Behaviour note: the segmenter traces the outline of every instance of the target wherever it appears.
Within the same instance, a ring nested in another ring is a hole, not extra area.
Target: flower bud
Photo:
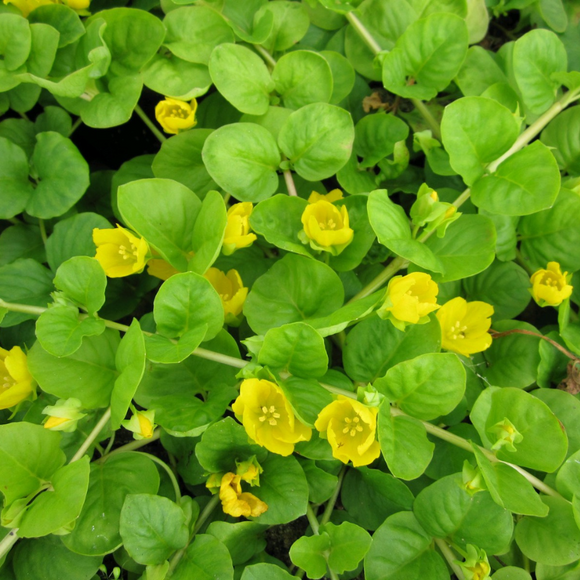
[[[214,267],[208,269],[204,276],[212,285],[219,295],[221,299],[225,317],[225,322],[230,326],[239,326],[242,320],[242,311],[248,292],[248,288],[243,286],[242,280],[236,269],[229,270],[227,274]]]
[[[132,407],[133,414],[129,420],[124,420],[121,424],[127,429],[133,432],[136,440],[148,439],[152,437],[156,426],[154,422],[155,410],[139,411]]]
[[[53,406],[48,406],[43,409],[42,414],[49,416],[44,423],[44,428],[54,431],[71,432],[75,431],[79,420],[87,415],[81,412],[82,405],[81,401],[75,398],[70,398],[65,400],[61,399]]]
[[[504,448],[508,451],[513,452],[517,451],[515,445],[523,440],[523,436],[517,429],[509,419],[506,418],[487,429],[488,432],[496,435],[497,439],[490,449],[497,450]]]

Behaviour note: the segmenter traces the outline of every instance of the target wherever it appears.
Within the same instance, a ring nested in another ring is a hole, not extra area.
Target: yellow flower
[[[208,269],[204,276],[209,281],[220,296],[224,310],[225,318],[225,322],[232,326],[237,326],[241,321],[241,315],[248,292],[248,288],[243,286],[242,280],[238,272],[234,269],[228,271],[227,275],[219,269],[213,267]]]
[[[437,303],[438,285],[432,280],[429,274],[417,272],[402,276],[397,276],[391,279],[387,289],[385,302],[378,312],[380,318],[389,318],[398,329],[404,330],[407,324],[421,324],[429,321],[429,314],[440,307]]]
[[[322,200],[309,204],[305,209],[301,218],[304,229],[300,237],[303,243],[309,243],[312,248],[318,251],[327,251],[335,255],[340,254],[353,239],[354,232],[349,226],[349,218],[347,209],[344,205],[338,208],[328,201]]]
[[[104,270],[107,276],[112,278],[128,276],[135,273],[140,273],[146,265],[146,257],[150,249],[144,238],[138,238],[125,228],[118,225],[116,229],[93,229],[93,240],[97,248],[95,257]]]
[[[224,473],[212,473],[208,478],[206,482],[206,488],[210,491],[213,496],[219,491]]]
[[[546,269],[541,269],[535,272],[531,277],[532,289],[530,290],[534,299],[540,307],[549,306],[558,306],[565,300],[571,296],[574,287],[568,284],[568,272],[562,273],[558,262],[549,262]]]
[[[90,4],[90,0],[63,0],[63,3],[71,8],[76,11],[83,12],[88,8]]]
[[[259,480],[260,474],[263,473],[263,469],[257,460],[255,455],[248,460],[241,462],[236,461],[236,475],[240,476],[242,480],[250,484],[252,486],[260,486]]]
[[[246,517],[257,517],[268,510],[268,505],[249,492],[242,492],[241,483],[241,477],[230,472],[225,474],[222,479],[220,489],[219,496],[221,500],[224,513],[237,517],[243,516]]]
[[[168,279],[172,276],[176,274],[181,273],[170,264],[161,258],[152,258],[147,263],[147,273],[152,276],[156,277],[164,281]]]
[[[20,347],[16,346],[9,351],[0,347],[0,410],[13,407],[35,393],[34,387],[35,383],[33,378],[28,369],[26,356]]]
[[[483,351],[491,346],[492,339],[488,331],[491,325],[491,316],[495,313],[492,305],[480,301],[466,302],[462,297],[456,297],[445,304],[437,311],[436,315],[440,323],[442,336],[442,348],[467,356]]]
[[[352,461],[354,467],[364,466],[373,462],[380,454],[380,447],[376,437],[376,429],[377,425],[376,418],[379,409],[375,407],[368,407],[361,403],[345,396],[339,395],[337,400],[327,406],[321,411],[315,424],[316,429],[324,435],[324,431],[332,449],[333,457],[345,463]]]
[[[279,386],[269,380],[245,379],[240,386],[240,394],[232,406],[235,415],[242,423],[249,437],[259,445],[274,453],[287,456],[293,453],[295,444],[301,441],[307,441],[311,439],[312,430],[300,422],[295,416],[290,405]]]
[[[18,8],[21,12],[24,17],[26,17],[34,10],[40,6],[58,3],[54,0],[3,0],[5,5],[12,4]]]
[[[82,405],[81,401],[75,398],[70,398],[66,400],[61,399],[53,406],[48,406],[43,409],[42,414],[49,416],[44,424],[44,428],[54,431],[72,432],[76,430],[77,426],[79,420],[87,415],[80,412]]]
[[[129,420],[122,421],[122,425],[127,429],[133,432],[135,440],[150,439],[153,435],[155,428],[154,418],[155,414],[155,410],[139,411],[133,408],[133,414]]]
[[[181,131],[194,127],[197,123],[195,116],[197,108],[197,102],[195,98],[189,103],[175,98],[166,97],[166,99],[158,103],[155,110],[156,119],[166,133],[177,134]]]
[[[227,215],[227,221],[222,250],[225,255],[230,255],[236,250],[250,246],[257,238],[255,234],[250,232],[249,218],[253,210],[253,206],[251,202],[244,202],[236,204],[229,208]]]
[[[311,204],[315,203],[319,201],[324,200],[331,203],[341,199],[343,199],[343,195],[341,189],[335,189],[326,194],[327,195],[321,194],[315,191],[312,191],[308,199],[308,203]]]
[[[486,553],[487,552],[469,544],[467,546],[467,551],[464,562],[457,562],[462,570],[465,580],[487,580],[490,576],[491,570]]]

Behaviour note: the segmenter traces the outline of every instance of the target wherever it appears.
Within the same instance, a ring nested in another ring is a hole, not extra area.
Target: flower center
[[[337,226],[336,222],[331,218],[327,220],[325,221],[327,222],[319,222],[319,226],[321,230],[327,230],[327,229],[331,230],[335,230]]]
[[[171,111],[169,115],[170,117],[186,119],[187,117],[187,113],[184,109],[176,107],[171,109]]]
[[[356,416],[352,419],[348,417],[344,418],[345,426],[342,430],[343,434],[349,434],[352,438],[358,433],[363,432],[363,427],[360,423],[360,417]]]
[[[545,280],[544,279],[543,284],[550,287],[554,287],[561,290],[559,282],[557,278],[552,276],[547,276]]]
[[[0,387],[3,390],[7,390],[14,386],[14,384],[17,382],[8,374],[2,377],[2,383]]]
[[[269,407],[263,405],[261,409],[263,415],[259,417],[259,421],[263,423],[267,421],[269,425],[274,426],[278,424],[277,420],[281,417],[280,413],[276,412],[276,408],[273,404]]]
[[[123,260],[132,259],[136,259],[138,256],[138,252],[137,247],[135,243],[131,242],[129,251],[125,245],[120,245],[118,250],[120,255],[122,256]]]
[[[454,340],[461,339],[465,339],[465,331],[467,330],[467,326],[465,325],[462,326],[459,320],[454,323],[448,333],[448,337]]]

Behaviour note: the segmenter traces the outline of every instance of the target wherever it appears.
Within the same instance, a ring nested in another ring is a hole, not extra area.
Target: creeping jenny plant
[[[149,0],[3,0],[0,17],[0,580],[192,580],[287,580],[293,577],[381,580],[573,580],[580,566],[580,320],[580,106],[579,9],[578,0]]]

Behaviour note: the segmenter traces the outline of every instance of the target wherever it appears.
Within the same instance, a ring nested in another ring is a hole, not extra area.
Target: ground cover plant
[[[0,7],[0,493],[0,580],[207,580],[283,580],[291,577],[382,580],[578,580],[580,576],[580,123],[580,3],[553,0],[136,0],[4,0]]]

